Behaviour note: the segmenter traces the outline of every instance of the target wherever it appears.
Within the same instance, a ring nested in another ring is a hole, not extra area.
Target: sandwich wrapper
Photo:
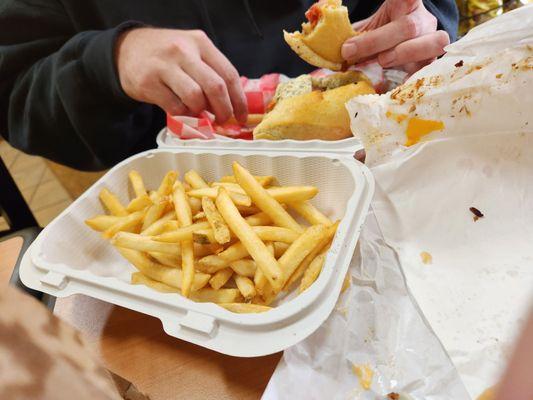
[[[228,122],[221,125],[216,123],[214,115],[205,111],[196,116],[174,116],[167,114],[167,130],[172,138],[177,140],[200,139],[208,140],[213,139],[240,139],[251,140],[254,126],[246,126],[232,122]],[[278,84],[288,81],[290,78],[282,74],[272,73],[256,79],[250,79],[246,77],[241,77],[241,82],[248,106],[248,113],[253,114],[264,114],[274,96]],[[391,84],[395,85],[401,83],[405,77],[405,73],[398,71],[384,71],[377,62],[369,62],[351,67],[351,69],[363,72],[371,81],[375,89],[379,92],[385,92]],[[335,72],[319,68],[310,74],[316,77],[326,76]]]
[[[475,399],[498,382],[533,299],[533,125],[533,5],[513,11],[474,29],[461,40],[448,47],[447,55],[410,78],[405,87],[382,96],[373,95],[355,98],[347,104],[354,130],[360,133],[367,152],[367,161],[376,180],[376,193],[350,268],[353,284],[339,299],[335,310],[321,328],[303,342],[287,350],[264,394],[265,399],[304,398],[313,399],[332,398],[383,399],[391,391],[412,399]],[[418,137],[407,139],[407,127],[413,117],[429,122],[418,123]],[[475,221],[471,206],[485,215]]]

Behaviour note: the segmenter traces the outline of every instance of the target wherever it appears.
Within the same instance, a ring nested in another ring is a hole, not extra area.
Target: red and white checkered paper
[[[167,114],[167,125],[168,131],[181,139],[213,139],[220,135],[230,138],[251,140],[253,138],[252,133],[254,126],[248,126],[234,123],[216,124],[214,115],[205,111],[195,117],[187,116],[174,116]],[[274,73],[265,75],[258,79],[250,79],[245,77],[241,77],[241,81],[248,104],[248,112],[251,114],[264,114],[275,93],[278,84],[287,81],[289,78],[281,74]],[[386,81],[383,70],[379,64],[373,62],[353,67],[351,69],[362,71],[369,77],[378,93],[386,90]],[[331,71],[323,69],[312,71],[311,75],[316,76],[324,76],[334,73]]]

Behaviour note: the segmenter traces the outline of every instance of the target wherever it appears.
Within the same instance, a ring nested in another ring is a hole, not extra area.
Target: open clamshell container
[[[20,278],[26,286],[59,297],[82,294],[159,318],[167,334],[225,354],[244,357],[260,356],[278,352],[302,340],[315,331],[330,314],[338,298],[374,189],[373,179],[368,169],[352,157],[360,146],[354,138],[343,143],[318,141],[289,143],[285,141],[203,141],[199,140],[179,141],[176,146],[147,151],[133,156],[116,165],[45,228],[24,256],[20,269]],[[211,303],[196,303],[175,293],[160,293],[148,287],[129,284],[130,276],[134,269],[100,234],[89,229],[84,223],[85,219],[104,212],[97,196],[102,188],[107,187],[117,194],[125,205],[128,201],[128,172],[133,169],[140,172],[148,188],[158,185],[166,172],[172,169],[182,173],[195,168],[206,180],[213,181],[232,173],[232,161],[237,161],[256,175],[275,175],[281,185],[316,185],[320,192],[311,202],[333,220],[342,219],[320,276],[310,288],[299,296],[289,293],[281,297],[271,311],[257,314],[237,314]]]

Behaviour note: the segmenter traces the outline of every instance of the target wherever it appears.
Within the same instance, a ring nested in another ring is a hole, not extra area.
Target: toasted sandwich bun
[[[342,0],[327,0],[313,5],[306,14],[310,22],[302,24],[302,32],[289,33],[284,30],[284,38],[294,52],[295,52],[304,60],[310,64],[320,68],[325,68],[333,70],[341,70],[343,65],[344,60],[341,54],[341,49],[344,42],[351,37],[359,34],[354,31],[350,23],[347,8],[342,5]]]
[[[320,139],[325,140],[339,140],[352,136],[349,117],[344,103],[358,95],[375,93],[371,85],[366,80],[325,91],[315,90],[311,92],[283,99],[265,116],[263,120],[253,131],[254,139],[260,139],[279,140],[283,139],[306,140]]]

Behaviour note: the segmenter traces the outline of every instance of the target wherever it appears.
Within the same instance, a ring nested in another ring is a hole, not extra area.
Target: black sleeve
[[[450,37],[450,42],[454,42],[457,38],[459,15],[457,6],[455,0],[423,0],[425,7],[438,19],[438,29],[447,31]]]
[[[162,112],[153,106],[135,102],[126,96],[120,85],[114,61],[114,46],[116,37],[122,30],[130,28],[135,23],[125,23],[110,30],[76,32],[60,4],[49,0],[8,0],[0,8],[0,133],[15,147],[27,153],[36,154],[79,169],[96,170],[108,167],[137,151],[154,144],[153,137],[157,125],[163,123]]]

